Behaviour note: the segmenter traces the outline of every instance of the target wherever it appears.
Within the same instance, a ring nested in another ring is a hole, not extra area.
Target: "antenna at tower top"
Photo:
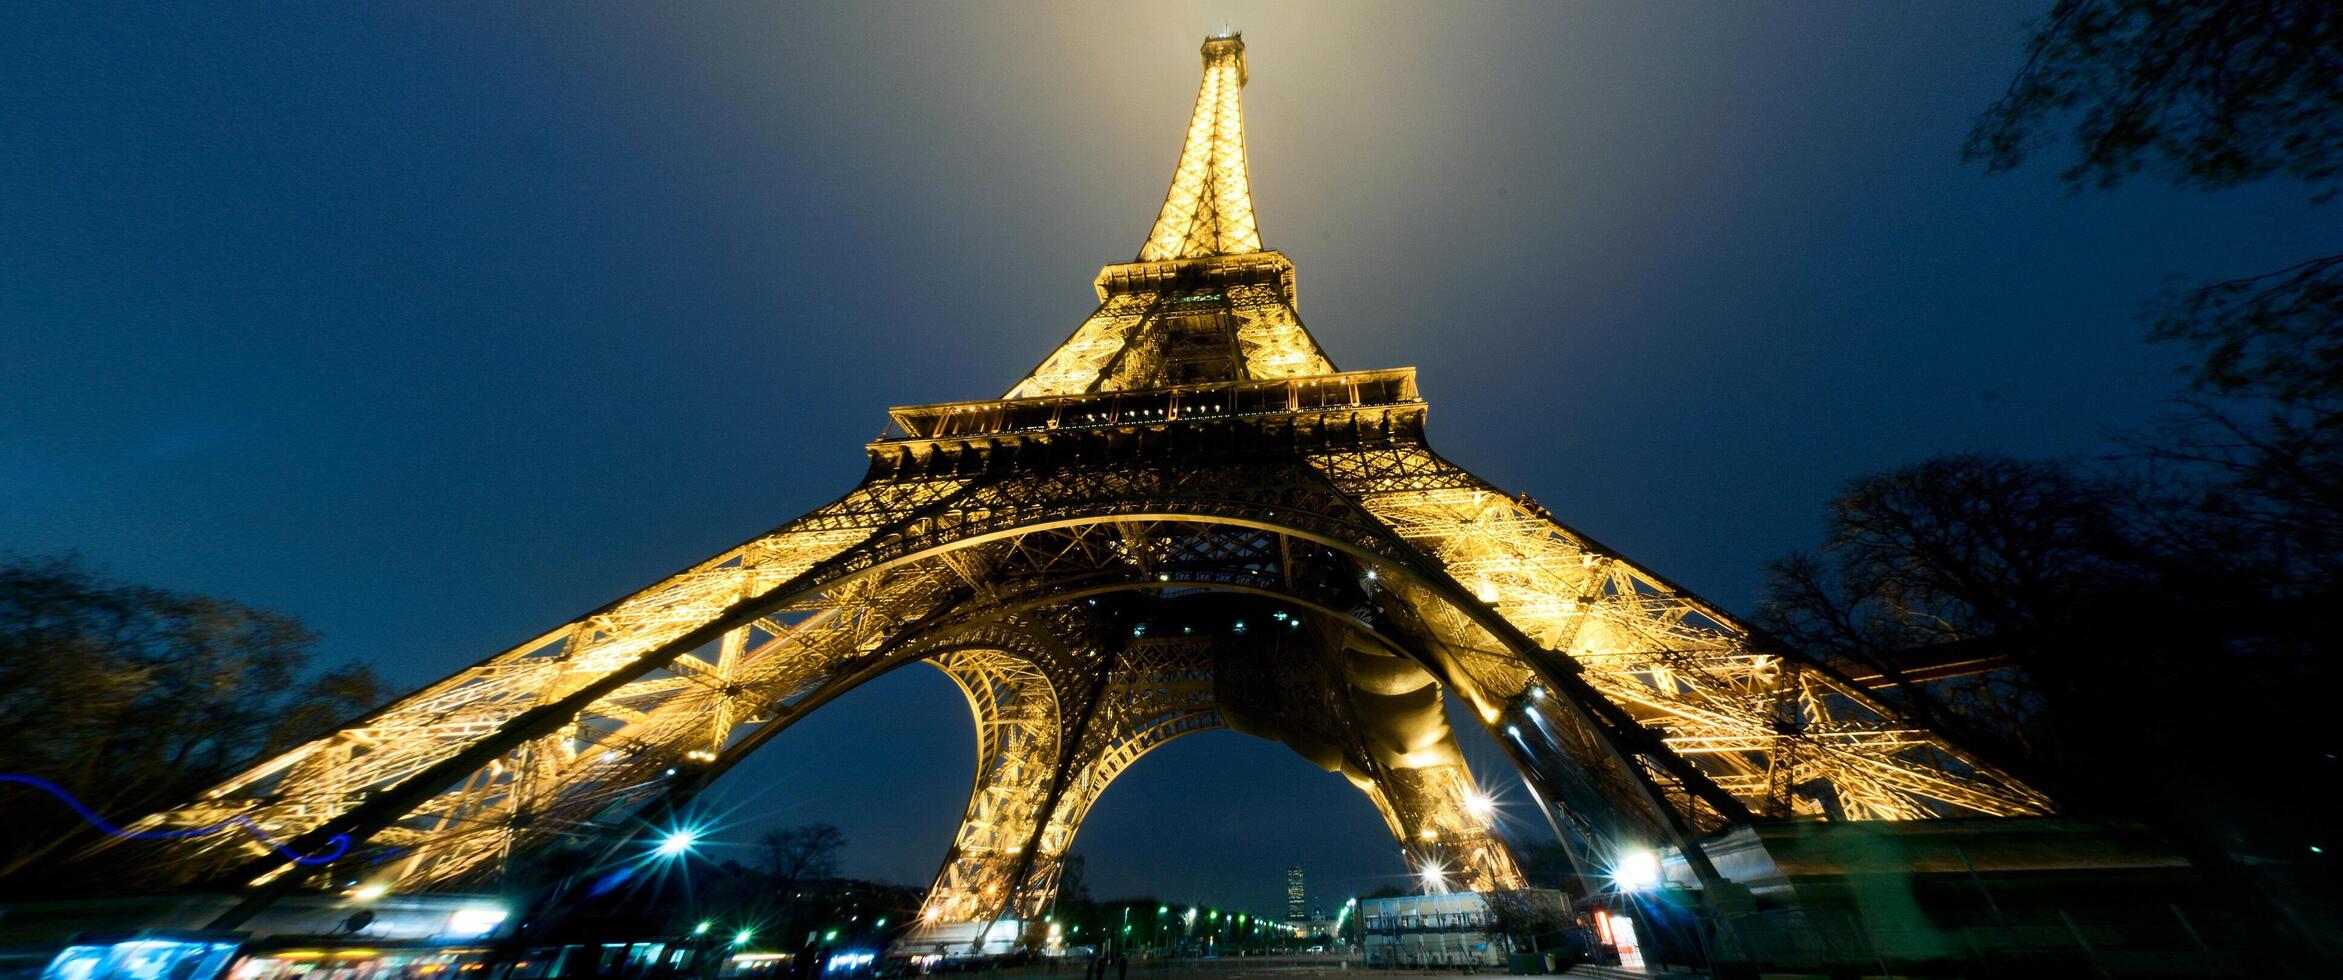
[[[1166,201],[1139,255],[1140,262],[1252,253],[1262,250],[1249,195],[1240,93],[1247,80],[1244,41],[1230,27],[1205,39],[1202,47],[1203,75],[1184,146]]]

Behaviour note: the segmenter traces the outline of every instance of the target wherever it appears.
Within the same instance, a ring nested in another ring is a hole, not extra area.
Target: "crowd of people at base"
[[[1084,980],[1106,980],[1108,971],[1113,970],[1115,980],[1125,980],[1129,970],[1129,959],[1126,953],[1097,953],[1090,957],[1086,964]]]

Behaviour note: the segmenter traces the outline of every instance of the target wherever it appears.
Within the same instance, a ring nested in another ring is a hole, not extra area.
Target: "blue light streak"
[[[297,864],[314,865],[331,863],[347,854],[353,844],[347,834],[338,834],[328,839],[328,849],[319,855],[307,856],[295,853],[241,814],[205,827],[174,830],[130,831],[110,823],[61,786],[44,778],[24,774],[0,773],[0,783],[13,783],[38,789],[56,798],[89,824],[109,836],[132,840],[183,839],[213,835],[231,827],[243,830],[272,851]]]

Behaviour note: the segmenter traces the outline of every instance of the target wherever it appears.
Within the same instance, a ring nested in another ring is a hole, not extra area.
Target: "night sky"
[[[593,4],[10,5],[0,27],[0,550],[80,553],[108,574],[283,610],[321,630],[326,658],[367,660],[404,687],[473,661],[834,497],[856,481],[889,405],[998,396],[1088,313],[1096,267],[1134,255],[1167,185],[1198,78],[1197,44],[1226,21],[1246,34],[1250,173],[1264,239],[1299,264],[1302,314],[1340,368],[1418,366],[1441,451],[1729,609],[1753,606],[1763,562],[1816,540],[1824,501],[1848,478],[1944,452],[2083,453],[2156,411],[2185,352],[2143,345],[2134,312],[2166,276],[2223,277],[2276,269],[2316,250],[2298,189],[2068,195],[2056,159],[1994,177],[1957,159],[1969,122],[2010,80],[2040,1],[2018,4],[1571,5],[1369,8],[1284,3],[842,6]],[[1401,876],[1397,852],[1365,798],[1280,746],[1223,731],[1161,749],[1106,795],[1078,840],[1096,893],[1279,908],[1284,866],[1303,863],[1323,905]],[[827,820],[845,828],[847,873],[925,885],[964,803],[974,743],[960,696],[939,673],[918,667],[878,681],[796,728],[723,785],[734,841],[772,824]],[[1495,778],[1495,749],[1470,734],[1478,770]]]

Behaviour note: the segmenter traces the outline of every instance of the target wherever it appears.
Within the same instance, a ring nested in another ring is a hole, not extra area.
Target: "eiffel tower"
[[[922,936],[972,936],[996,921],[1038,918],[1085,816],[1120,773],[1169,740],[1219,727],[1280,741],[1368,796],[1426,889],[1492,890],[1524,884],[1447,719],[1452,696],[1503,750],[1591,879],[1627,847],[1679,847],[1697,874],[1714,878],[1698,840],[1737,823],[1804,816],[1863,821],[2048,813],[2047,799],[1882,705],[1863,685],[1784,651],[1719,609],[1433,452],[1413,369],[1338,371],[1297,315],[1294,264],[1262,243],[1248,188],[1240,94],[1248,78],[1243,41],[1232,33],[1203,42],[1203,79],[1168,195],[1135,260],[1105,266],[1094,281],[1100,304],[1070,337],[999,399],[894,408],[861,484],[833,502],[523,642],[234,777],[136,829],[198,828],[238,819],[270,835],[205,834],[171,843],[150,866],[169,882],[280,891],[316,883],[398,891],[461,890],[494,881],[508,861],[562,839],[629,840],[811,712],[886,671],[925,662],[956,681],[973,711],[981,759],[964,816],[921,912]]]

